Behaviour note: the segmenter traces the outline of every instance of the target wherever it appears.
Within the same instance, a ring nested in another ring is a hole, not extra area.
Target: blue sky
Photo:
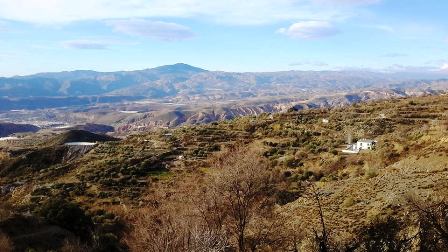
[[[320,70],[368,69],[386,71],[448,71],[448,1],[436,0],[169,0],[0,0],[0,76],[22,75],[40,72],[85,69],[106,71],[143,69],[168,64],[182,62],[212,70],[239,71]]]

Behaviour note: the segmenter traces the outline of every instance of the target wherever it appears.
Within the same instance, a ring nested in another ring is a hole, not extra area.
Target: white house
[[[360,139],[362,140],[358,140],[356,144],[356,148],[359,150],[370,150],[374,148],[377,141],[368,139]]]
[[[329,119],[325,118],[323,118],[322,121],[323,124],[328,124],[329,123]]]
[[[341,152],[346,153],[359,153],[359,151],[364,150],[370,150],[374,149],[377,142],[378,141],[367,139],[360,139],[354,144],[349,144],[346,149],[345,149]]]

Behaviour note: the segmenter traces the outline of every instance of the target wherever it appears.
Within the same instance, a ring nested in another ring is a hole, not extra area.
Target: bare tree
[[[249,250],[255,251],[261,248],[275,248],[280,250],[290,243],[296,243],[296,239],[290,239],[286,222],[282,216],[274,211],[273,183],[275,178],[268,163],[256,150],[241,147],[237,147],[229,150],[216,157],[211,164],[211,168],[204,178],[202,186],[194,187],[188,187],[188,193],[180,194],[155,206],[141,209],[124,214],[132,225],[130,234],[126,237],[125,242],[132,251],[151,251],[155,252],[170,251],[223,251],[227,249],[236,249],[242,252]],[[198,183],[197,179],[188,183]]]
[[[217,159],[215,166],[217,169],[211,184],[210,190],[217,195],[220,195],[221,202],[220,203],[228,212],[228,218],[232,227],[230,231],[236,236],[239,251],[245,251],[246,247],[247,229],[255,214],[269,205],[267,196],[269,195],[271,184],[271,174],[267,161],[252,149],[238,147],[233,149],[224,156]]]
[[[448,251],[448,200],[444,197],[432,200],[425,200],[419,199],[415,196],[408,196],[406,199],[408,204],[412,210],[417,214],[419,230],[418,235],[420,247],[420,251]]]
[[[329,236],[325,220],[321,198],[322,194],[313,184],[309,183],[308,185],[309,189],[308,195],[314,202],[316,206],[319,221],[320,227],[320,232],[313,228],[314,238],[317,244],[319,252],[326,252],[330,251],[329,244]]]

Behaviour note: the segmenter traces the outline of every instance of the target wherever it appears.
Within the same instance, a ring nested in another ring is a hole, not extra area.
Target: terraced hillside
[[[90,150],[74,158],[53,160],[46,165],[37,165],[23,161],[22,155],[46,155],[60,148],[60,141],[52,146],[28,151],[24,154],[8,152],[5,148],[0,157],[2,166],[20,159],[13,170],[0,168],[1,197],[5,214],[0,215],[0,228],[16,244],[20,240],[15,233],[1,224],[30,212],[27,221],[43,221],[42,228],[52,225],[62,228],[61,241],[50,244],[30,244],[29,246],[44,249],[62,247],[65,240],[81,239],[78,232],[42,214],[42,208],[52,206],[54,198],[63,198],[65,204],[73,204],[81,208],[92,221],[91,227],[102,242],[83,241],[87,244],[98,244],[118,250],[153,251],[148,247],[134,246],[145,240],[135,238],[141,224],[146,222],[146,230],[161,236],[170,233],[165,228],[176,225],[170,239],[180,238],[181,230],[197,230],[202,214],[199,208],[207,202],[208,193],[217,185],[216,176],[226,172],[226,160],[233,160],[234,145],[246,153],[236,159],[244,161],[249,156],[249,163],[267,167],[270,173],[264,197],[256,213],[252,214],[244,231],[247,246],[258,250],[267,249],[278,251],[314,251],[316,240],[323,236],[322,219],[330,233],[324,240],[335,250],[345,251],[353,247],[360,251],[372,251],[358,235],[386,218],[392,218],[400,223],[406,223],[394,237],[404,241],[418,231],[417,212],[407,203],[410,197],[428,200],[436,195],[448,195],[448,96],[428,96],[417,98],[398,99],[358,104],[348,107],[294,111],[274,115],[266,114],[197,126],[189,126],[133,135],[121,141],[99,143]],[[378,141],[376,149],[353,155],[341,154],[349,135],[354,139],[369,138]],[[233,235],[230,214],[221,223],[225,247],[237,248],[239,236]],[[406,249],[418,251],[419,242],[414,242]],[[160,240],[147,239],[147,243],[157,244]],[[209,205],[206,212],[212,214],[214,208]],[[316,207],[316,197],[321,207]],[[275,235],[267,231],[277,230]],[[282,234],[282,238],[272,238]]]

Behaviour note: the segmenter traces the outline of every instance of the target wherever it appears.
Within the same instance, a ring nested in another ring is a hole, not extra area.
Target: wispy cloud
[[[120,20],[108,21],[107,23],[112,26],[115,31],[126,34],[130,35],[134,35],[147,37],[153,39],[164,41],[177,41],[189,39],[195,36],[189,27],[182,25],[174,23],[157,21],[153,21],[140,19],[132,19],[130,20]]]
[[[330,23],[326,21],[304,21],[300,22],[297,22],[286,28],[282,28],[278,30],[278,32],[292,38],[301,39],[317,39],[332,36],[337,34],[340,31]]]
[[[382,55],[382,57],[387,58],[396,58],[405,57],[409,55],[402,53],[391,52],[393,53],[387,53]]]
[[[148,18],[189,18],[210,20],[221,23],[241,25],[250,25],[272,23],[283,21],[300,20],[326,20],[343,19],[356,14],[346,6],[354,6],[373,3],[378,1],[372,0],[264,0],[228,0],[224,1],[198,0],[131,0],[127,1],[105,0],[0,0],[0,18],[31,23],[44,24],[58,24],[76,21],[93,20]]]
[[[325,67],[330,65],[326,63],[321,61],[315,61],[305,60],[303,61],[294,62],[288,65],[291,66],[304,66],[321,67]]]
[[[383,32],[392,33],[396,31],[395,28],[389,25],[383,24],[377,24],[373,25],[363,25],[362,27],[378,30]]]
[[[103,41],[89,40],[68,40],[70,41],[65,41],[62,43],[64,47],[73,49],[90,50],[103,50],[108,48],[110,44]]]
[[[7,31],[7,26],[6,22],[2,21],[1,19],[0,22],[0,31]]]
[[[378,30],[383,32],[388,33],[393,36],[396,36],[402,39],[424,39],[443,32],[443,28],[435,24],[427,23],[409,22],[403,21],[389,24],[359,25],[362,27]]]
[[[339,5],[343,4],[344,5],[365,5],[376,4],[381,2],[381,0],[314,0],[314,2],[322,4],[328,4]]]

